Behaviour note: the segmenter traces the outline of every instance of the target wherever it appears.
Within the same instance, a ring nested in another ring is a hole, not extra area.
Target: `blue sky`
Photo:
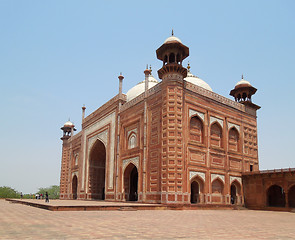
[[[154,77],[162,62],[156,59],[155,51],[171,33],[171,29],[190,49],[190,55],[184,63],[190,60],[191,72],[206,81],[215,92],[230,98],[229,92],[240,79],[242,75],[258,89],[252,101],[262,107],[258,112],[258,133],[260,169],[266,169],[295,167],[295,158],[293,154],[295,128],[293,124],[295,116],[294,106],[295,26],[295,1],[275,1],[269,0],[251,1],[88,1],[22,1],[0,0],[0,106],[1,110],[0,161],[1,165],[0,186],[7,185],[25,193],[36,192],[39,187],[45,187],[59,183],[61,155],[61,127],[70,117],[78,129],[81,130],[81,108],[85,103],[87,115],[118,93],[118,76],[121,71],[124,76],[123,89],[125,93],[133,86],[144,79],[143,72],[147,64],[152,64]]]

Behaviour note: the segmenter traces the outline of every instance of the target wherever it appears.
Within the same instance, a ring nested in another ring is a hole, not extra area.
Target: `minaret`
[[[122,95],[122,84],[124,77],[121,72],[119,76],[118,75],[119,83],[119,96],[121,99]]]
[[[236,102],[242,103],[243,104],[256,110],[260,109],[260,106],[256,105],[257,104],[252,103],[252,95],[254,95],[256,93],[257,89],[251,85],[249,81],[246,81],[242,74],[242,78],[235,86],[235,88],[230,91],[230,95],[234,97]]]
[[[71,148],[70,145],[70,139],[72,135],[73,137],[73,132],[76,131],[74,124],[68,120],[61,129],[63,130],[63,137],[61,137],[62,142],[63,140],[62,153],[61,171],[60,182],[60,199],[66,199],[70,196],[67,194],[70,194],[69,189],[69,183],[70,179],[69,179],[70,155]]]
[[[182,44],[181,40],[174,36],[173,31],[171,36],[165,40],[163,45],[156,50],[157,58],[163,62],[162,68],[158,70],[159,79],[162,79],[162,112],[161,151],[162,157],[160,167],[161,165],[161,202],[169,204],[182,203],[188,203],[189,199],[187,191],[186,175],[184,174],[185,168],[185,151],[183,139],[184,106],[183,101],[183,80],[187,75],[187,69],[182,66],[182,61],[189,56],[189,48]]]
[[[82,124],[83,122],[83,121],[85,117],[85,112],[86,108],[84,104],[83,103],[82,112]]]

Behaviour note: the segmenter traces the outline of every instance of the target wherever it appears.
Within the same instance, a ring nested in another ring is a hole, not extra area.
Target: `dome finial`
[[[242,79],[245,79],[243,77],[243,73],[242,75]]]
[[[190,64],[188,60],[188,66],[187,67],[188,71],[190,71],[190,67],[191,69]]]
[[[152,68],[150,63],[150,72],[152,72]]]
[[[172,29],[172,36],[174,36],[173,27]]]

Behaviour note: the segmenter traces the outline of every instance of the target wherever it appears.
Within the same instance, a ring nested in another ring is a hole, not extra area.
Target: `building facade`
[[[150,203],[179,204],[197,203],[202,204],[234,204],[243,205],[244,197],[242,178],[243,173],[259,170],[257,139],[257,129],[256,112],[260,107],[252,103],[251,97],[257,90],[248,82],[242,78],[230,93],[235,100],[228,99],[214,92],[208,84],[190,72],[190,65],[186,68],[182,66],[182,61],[189,56],[189,48],[183,44],[178,38],[172,35],[156,50],[157,58],[163,62],[162,68],[158,70],[159,81],[154,78],[149,68],[144,71],[144,80],[129,90],[126,94],[122,93],[123,76],[119,75],[119,92],[116,96],[85,118],[85,107],[82,108],[82,129],[79,133],[74,135],[74,125],[70,122],[66,122],[62,129],[64,134],[61,138],[63,142],[60,187],[60,199],[102,199],[114,201],[134,201]]]

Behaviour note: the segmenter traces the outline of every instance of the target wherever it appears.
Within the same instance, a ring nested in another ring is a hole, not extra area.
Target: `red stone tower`
[[[185,160],[183,136],[183,113],[184,109],[183,86],[183,80],[187,75],[187,69],[182,66],[182,61],[189,56],[189,48],[181,43],[180,39],[174,37],[172,31],[172,36],[167,39],[161,47],[157,49],[156,53],[158,59],[163,61],[163,67],[157,71],[159,76],[162,81],[162,134],[161,151],[162,155],[161,162],[161,203],[169,203],[188,202],[188,197],[186,188],[185,175],[183,177],[185,165],[184,158]]]
[[[70,139],[73,134],[74,131],[76,131],[75,127],[73,123],[69,121],[67,121],[61,129],[62,131],[63,129],[63,137],[61,137],[62,142],[63,140],[62,153],[61,171],[60,182],[60,198],[62,199],[66,199],[70,197],[68,195],[69,191],[69,182],[71,181],[70,176],[70,156],[71,152],[70,147]]]

